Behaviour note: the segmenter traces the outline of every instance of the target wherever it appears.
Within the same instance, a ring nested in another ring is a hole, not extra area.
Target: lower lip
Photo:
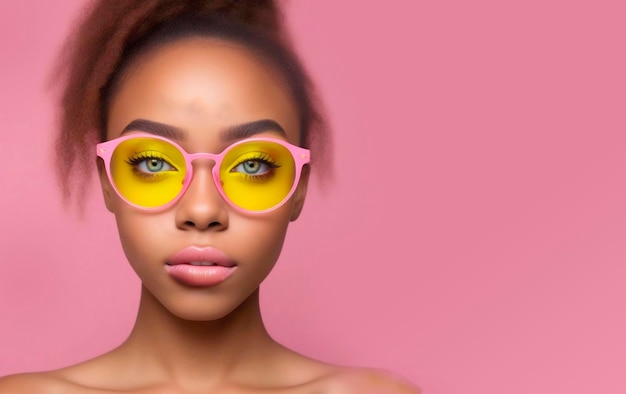
[[[219,266],[196,266],[188,264],[180,264],[176,265],[166,265],[166,269],[170,276],[182,283],[190,286],[201,287],[213,286],[221,283],[233,274],[237,268],[236,266],[231,267]]]

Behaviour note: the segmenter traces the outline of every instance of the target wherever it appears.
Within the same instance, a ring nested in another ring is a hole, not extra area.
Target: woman
[[[0,392],[120,392],[179,393],[308,392],[348,393],[381,392],[414,393],[418,390],[408,383],[381,371],[347,368],[320,362],[289,350],[272,339],[264,328],[259,306],[259,286],[277,262],[289,223],[297,219],[303,206],[310,170],[329,160],[324,153],[327,140],[307,75],[292,51],[282,25],[278,6],[272,1],[118,1],[114,3],[104,0],[93,4],[70,39],[59,70],[66,70],[61,107],[61,126],[57,146],[59,174],[67,197],[75,186],[80,194],[89,177],[94,151],[98,157],[97,169],[106,207],[115,216],[124,252],[143,285],[136,323],[127,340],[117,348],[94,359],[56,371],[11,376],[0,380]]]

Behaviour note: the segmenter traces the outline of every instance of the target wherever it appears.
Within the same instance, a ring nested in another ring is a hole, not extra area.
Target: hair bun
[[[283,17],[275,0],[195,0],[177,1],[167,0],[153,1],[147,0],[143,1],[123,0],[131,7],[141,8],[142,2],[146,5],[144,15],[140,18],[135,19],[136,24],[128,30],[130,34],[140,36],[163,22],[181,17],[193,16],[195,18],[213,18],[222,16],[236,21],[252,29],[257,30],[282,41],[286,39],[283,24]]]

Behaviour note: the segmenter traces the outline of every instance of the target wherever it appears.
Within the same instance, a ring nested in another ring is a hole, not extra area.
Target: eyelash
[[[259,152],[249,153],[249,157],[239,160],[236,164],[232,166],[232,171],[240,165],[248,161],[257,161],[268,166],[271,169],[265,173],[260,175],[256,175],[244,174],[244,179],[248,181],[253,181],[262,182],[272,177],[275,169],[281,167],[280,163],[275,162],[271,156],[265,153]]]
[[[130,165],[133,171],[136,175],[145,179],[154,179],[162,174],[161,172],[153,173],[149,173],[143,172],[138,170],[137,167],[140,163],[146,160],[153,159],[160,160],[168,164],[170,167],[175,167],[172,165],[160,155],[154,152],[140,152],[135,155],[127,159],[126,163]]]

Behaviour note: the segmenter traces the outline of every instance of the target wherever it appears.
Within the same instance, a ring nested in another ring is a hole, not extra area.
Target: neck
[[[190,321],[182,319],[172,314],[143,287],[137,320],[130,336],[122,348],[131,352],[135,368],[154,372],[156,376],[168,376],[175,381],[196,379],[217,381],[223,380],[260,365],[267,361],[268,356],[277,345],[270,337],[265,328],[261,318],[258,290],[228,315],[220,319],[212,321]]]

